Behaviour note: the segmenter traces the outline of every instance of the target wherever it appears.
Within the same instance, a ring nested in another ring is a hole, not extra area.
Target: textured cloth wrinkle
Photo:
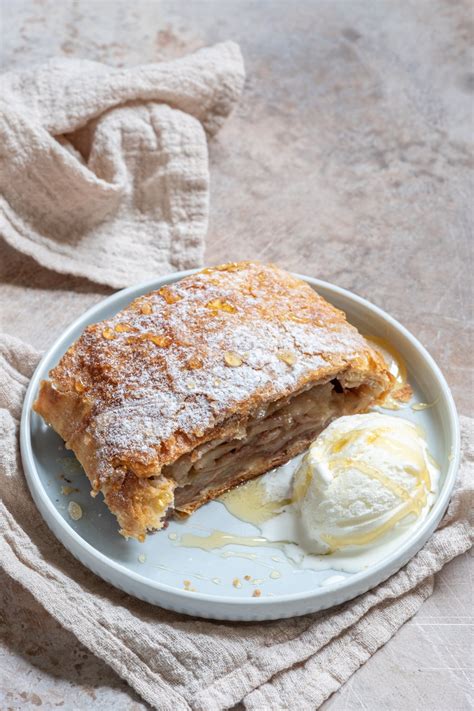
[[[39,358],[37,351],[14,337],[1,335],[0,340],[0,483],[2,494],[0,509],[0,564],[6,573],[27,589],[53,618],[74,634],[88,648],[112,667],[152,707],[162,710],[219,711],[240,703],[251,711],[292,709],[298,688],[298,707],[305,711],[316,709],[335,691],[409,619],[414,615],[433,590],[435,573],[454,557],[469,549],[472,544],[472,502],[474,455],[473,419],[462,417],[462,462],[454,494],[441,525],[419,553],[401,570],[372,590],[334,609],[294,619],[263,623],[221,623],[186,617],[141,602],[111,587],[78,563],[55,538],[44,523],[29,494],[21,466],[18,448],[19,417],[26,387]]]
[[[0,234],[9,244],[51,270],[80,276],[114,287],[123,287],[172,271],[201,266],[209,211],[209,176],[207,139],[218,131],[240,98],[245,76],[240,48],[234,42],[224,42],[172,61],[121,69],[82,59],[53,59],[38,67],[5,73],[0,78]]]

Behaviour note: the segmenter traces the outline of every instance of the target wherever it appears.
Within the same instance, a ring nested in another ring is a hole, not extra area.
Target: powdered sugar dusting
[[[304,385],[337,371],[371,348],[346,320],[343,314],[329,305],[306,284],[275,267],[249,262],[206,270],[140,298],[111,319],[88,327],[50,375],[59,390],[74,391],[91,403],[92,411],[84,425],[95,441],[102,478],[108,475],[124,460],[136,472],[148,475],[159,472],[160,467],[209,437],[214,427],[234,415],[253,415],[248,399],[257,396],[264,402],[289,395]],[[224,357],[230,353],[238,358]]]

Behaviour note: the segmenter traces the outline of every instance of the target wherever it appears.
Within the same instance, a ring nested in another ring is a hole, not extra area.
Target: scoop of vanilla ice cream
[[[428,453],[426,442],[416,425],[403,418],[374,413],[341,417],[328,426],[312,444],[295,475],[293,499],[298,508],[306,547],[313,553],[326,553],[336,550],[369,545],[383,537],[393,535],[416,522],[428,512],[436,491],[439,473]]]

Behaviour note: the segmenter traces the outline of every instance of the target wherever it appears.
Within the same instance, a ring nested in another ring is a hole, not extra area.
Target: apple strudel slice
[[[307,284],[275,266],[243,261],[206,269],[139,298],[110,319],[87,327],[42,384],[34,408],[56,430],[79,460],[92,484],[92,494],[101,491],[124,536],[143,540],[147,532],[161,528],[169,515],[186,515],[228,489],[265,472],[303,451],[323,428],[336,417],[363,411],[386,396],[394,382],[382,358],[346,319],[344,314],[330,305]]]

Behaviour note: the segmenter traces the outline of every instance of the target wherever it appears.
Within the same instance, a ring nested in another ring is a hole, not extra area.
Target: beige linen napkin
[[[38,513],[27,489],[20,462],[18,447],[18,426],[25,389],[39,357],[33,349],[12,336],[0,336],[0,483],[3,500],[0,505],[0,564],[9,575],[29,590],[45,609],[94,653],[103,659],[149,703],[161,711],[218,711],[242,702],[246,708],[257,711],[292,708],[298,691],[298,707],[304,711],[316,708],[408,620],[432,592],[435,573],[454,557],[469,549],[472,543],[471,513],[474,453],[473,420],[462,417],[462,463],[457,485],[448,510],[439,528],[421,551],[400,571],[373,590],[335,609],[295,619],[255,624],[210,622],[177,615],[134,599],[108,585],[79,564],[51,534]]]
[[[42,266],[120,288],[172,271],[201,265],[208,216],[209,178],[206,134],[214,136],[236,103],[244,85],[244,66],[238,45],[228,41],[173,61],[121,70],[86,60],[54,59],[36,68],[6,73],[0,77],[0,233],[13,247],[37,260]]]

